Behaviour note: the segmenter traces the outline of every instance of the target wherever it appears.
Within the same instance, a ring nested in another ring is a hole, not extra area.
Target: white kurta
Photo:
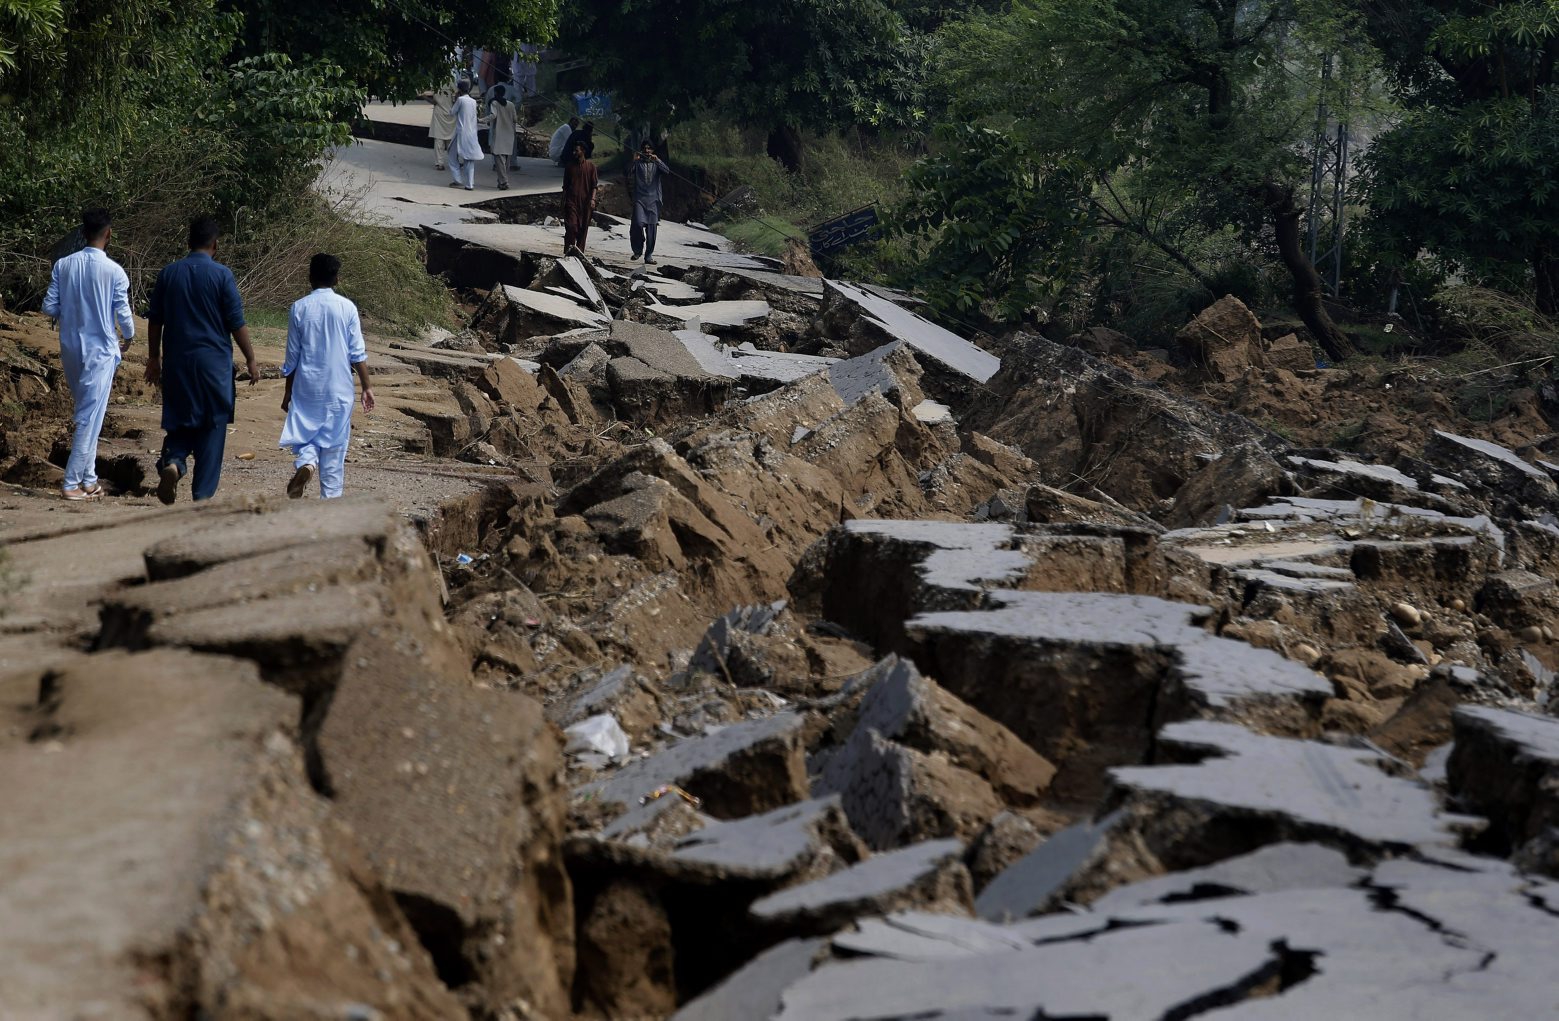
[[[455,131],[455,121],[452,108],[454,97],[453,90],[447,87],[438,90],[434,96],[433,106],[430,119],[429,136],[435,140],[447,141],[453,138]]]
[[[493,103],[489,109],[489,147],[493,155],[513,156],[516,146],[516,106],[512,102],[503,104]]]
[[[457,97],[454,103],[455,133],[451,147],[451,154],[462,161],[481,162],[485,157],[480,147],[477,135],[478,111],[476,101],[468,95]]]
[[[290,311],[283,375],[293,377],[292,398],[279,443],[283,447],[296,448],[310,445],[323,451],[347,446],[355,396],[353,365],[366,360],[366,349],[356,305],[330,288],[319,288],[293,304]]]
[[[74,401],[74,437],[64,481],[66,490],[96,483],[96,447],[117,368],[121,359],[120,337],[129,342],[136,334],[128,297],[128,278],[124,270],[100,249],[90,246],[55,262],[42,311],[59,322],[61,361]]]
[[[564,147],[574,129],[569,123],[565,122],[553,134],[550,139],[548,153],[551,160],[556,163],[562,159]]]

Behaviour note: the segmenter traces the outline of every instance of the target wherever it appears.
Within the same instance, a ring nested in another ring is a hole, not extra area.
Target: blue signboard
[[[611,113],[612,107],[610,94],[590,92],[586,91],[572,94],[578,115],[588,119],[607,118]]]
[[[876,237],[881,232],[875,206],[866,206],[820,224],[810,230],[808,234],[809,246],[814,257],[826,256],[845,247]]]

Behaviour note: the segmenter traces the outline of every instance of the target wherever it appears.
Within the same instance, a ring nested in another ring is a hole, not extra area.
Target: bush
[[[330,252],[342,260],[340,292],[357,303],[364,317],[409,330],[427,324],[450,325],[453,318],[452,298],[440,282],[426,273],[420,244],[402,230],[366,222],[357,196],[325,198],[307,189],[283,212],[243,225],[226,240],[223,259],[233,268],[246,304],[280,309],[308,291],[308,261],[317,252]]]

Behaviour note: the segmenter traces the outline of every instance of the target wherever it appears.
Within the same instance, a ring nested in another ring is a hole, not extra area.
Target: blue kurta
[[[192,252],[183,259],[165,266],[158,276],[149,302],[148,321],[163,323],[161,384],[163,391],[162,429],[203,429],[233,421],[235,394],[231,335],[246,324],[235,276],[205,252]]]
[[[320,288],[291,305],[283,375],[293,377],[292,399],[279,443],[283,447],[314,446],[322,450],[343,447],[347,445],[355,394],[353,366],[366,360],[366,348],[356,304],[329,288]]]
[[[450,150],[459,160],[481,162],[485,157],[480,147],[477,132],[478,111],[476,102],[469,94],[456,99],[453,106],[455,125],[455,131]]]

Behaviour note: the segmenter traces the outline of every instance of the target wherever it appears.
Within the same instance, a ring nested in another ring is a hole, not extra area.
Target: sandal
[[[102,494],[101,486],[91,489],[83,488],[62,490],[62,495],[65,500],[73,502],[80,502],[93,501],[101,498]]]

